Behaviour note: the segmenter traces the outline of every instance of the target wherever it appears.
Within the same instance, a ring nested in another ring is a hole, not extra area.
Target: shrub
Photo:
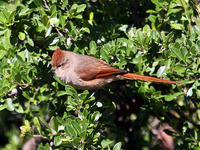
[[[48,1],[42,0],[16,0],[12,1],[0,1],[0,93],[0,111],[1,117],[0,124],[2,128],[0,134],[2,142],[0,147],[5,150],[10,149],[21,149],[29,139],[38,139],[38,150],[54,148],[54,149],[111,149],[116,150],[133,148],[137,149],[158,148],[159,143],[153,142],[154,140],[152,120],[158,119],[160,124],[167,123],[173,130],[164,131],[173,137],[176,149],[199,149],[200,103],[199,104],[200,92],[199,72],[200,34],[199,3],[195,1],[178,0],[166,1],[155,0],[149,1],[112,1],[107,2],[91,0],[83,1],[52,0]],[[120,81],[114,82],[97,91],[79,91],[61,81],[54,75],[48,72],[51,67],[51,56],[56,47],[100,58],[112,65],[121,69],[125,69],[135,73],[182,81],[186,85],[166,85],[137,81]]]

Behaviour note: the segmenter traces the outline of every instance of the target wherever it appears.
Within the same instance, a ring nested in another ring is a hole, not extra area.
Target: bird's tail
[[[127,74],[123,74],[123,78],[124,77],[128,79],[136,80],[147,81],[160,83],[173,84],[184,84],[178,81],[174,81],[161,79],[153,77],[146,76],[132,73],[125,73]]]

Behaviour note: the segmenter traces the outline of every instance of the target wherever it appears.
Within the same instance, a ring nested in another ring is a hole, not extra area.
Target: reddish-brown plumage
[[[153,77],[146,76],[132,73],[125,73],[127,74],[123,74],[123,76],[129,79],[138,80],[145,81],[156,82],[160,83],[173,84],[184,84],[182,83],[177,81],[173,81],[169,80],[161,79]]]
[[[58,48],[54,51],[54,52],[52,56],[52,67],[54,67],[58,66],[61,62],[62,61],[64,60],[64,55],[63,51]]]
[[[127,73],[127,71],[116,68],[111,66],[104,61],[94,57],[83,55],[78,54],[68,51],[64,51],[58,48],[57,48],[53,54],[52,59],[52,66],[55,71],[56,76],[67,83],[72,85],[77,88],[82,89],[97,89],[113,81],[120,80],[128,79],[133,80],[138,80],[154,82],[170,84],[183,84],[183,83],[176,81],[166,80],[153,77],[145,76],[132,73]]]

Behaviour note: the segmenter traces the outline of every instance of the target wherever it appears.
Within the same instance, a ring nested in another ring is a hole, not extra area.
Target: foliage
[[[159,119],[161,123],[166,122],[176,130],[172,135],[174,137],[177,149],[200,149],[200,101],[200,84],[199,80],[200,68],[200,21],[199,17],[200,5],[196,1],[180,0],[169,0],[163,1],[159,0],[143,1],[112,1],[107,2],[91,0],[84,1],[80,0],[71,1],[63,0],[15,0],[13,1],[0,1],[0,110],[1,117],[0,122],[3,129],[0,133],[1,139],[4,139],[0,146],[3,150],[14,149],[20,149],[27,140],[32,137],[38,137],[42,139],[38,147],[39,150],[44,150],[52,148],[57,149],[110,149],[117,150],[134,148],[138,149],[157,148],[152,143],[153,138],[151,124],[151,120],[154,116]],[[186,85],[164,85],[138,81],[119,81],[112,83],[97,91],[79,91],[57,79],[53,74],[48,72],[51,67],[51,56],[56,47],[100,58],[116,67],[140,74],[159,77],[183,82]],[[136,21],[133,17],[135,10],[139,14],[142,18]],[[138,3],[138,8],[133,5]]]

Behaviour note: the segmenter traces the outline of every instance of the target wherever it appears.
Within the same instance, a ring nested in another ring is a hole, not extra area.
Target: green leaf
[[[42,0],[35,0],[33,1],[36,6],[38,7],[42,7],[43,5],[43,4]]]
[[[46,143],[44,147],[44,150],[50,150],[50,146],[49,143]]]
[[[121,142],[119,142],[114,145],[113,150],[121,150],[121,144],[122,146]]]
[[[51,18],[56,17],[57,13],[57,10],[56,5],[52,5],[52,7],[50,9]]]
[[[57,26],[59,25],[59,19],[57,17],[53,17],[55,18],[52,18],[49,20],[51,25],[54,26],[54,25]]]
[[[10,44],[11,30],[9,29],[7,29],[4,34],[4,38],[2,39],[3,45],[5,48],[6,49],[10,49],[8,48],[12,47],[11,42]]]
[[[171,101],[177,99],[177,97],[184,94],[183,92],[179,92],[177,93],[166,95],[164,97],[166,102],[167,101]]]
[[[175,23],[174,24],[170,24],[170,25],[172,29],[181,30],[185,30],[184,25],[183,24]]]
[[[58,91],[56,95],[59,97],[65,95],[67,95],[67,92],[65,91]]]
[[[90,32],[89,28],[85,27],[83,27],[79,30],[82,31],[83,31],[87,33],[91,33]]]
[[[75,10],[76,8],[77,10],[78,5],[77,4],[73,4],[70,9],[71,12]]]
[[[54,144],[55,146],[59,146],[63,143],[62,142],[63,137],[61,136],[55,136],[54,139]]]
[[[0,23],[6,24],[7,23],[7,19],[3,13],[4,12],[0,12]]]
[[[39,121],[37,117],[34,117],[33,120],[33,122],[39,133],[41,134],[42,130],[41,132],[41,127]]]
[[[66,16],[60,16],[59,19],[59,21],[62,27],[64,28],[66,23],[65,19],[66,21]]]
[[[0,104],[0,111],[1,111],[5,109],[6,109],[6,105],[4,104],[5,105]]]
[[[79,15],[73,16],[73,18],[82,19],[83,17],[80,13]]]
[[[33,47],[34,45],[34,43],[32,39],[28,36],[27,37],[27,41],[29,45]]]
[[[149,34],[151,30],[149,26],[150,25],[145,25],[143,28],[143,33],[145,34]]]
[[[106,62],[109,62],[109,56],[107,52],[103,49],[101,49],[100,52],[101,55],[104,60],[106,60]]]
[[[79,121],[74,120],[73,119],[71,123],[72,125],[76,130],[79,135],[81,132],[81,128],[79,123],[77,122]]]
[[[99,119],[102,115],[100,112],[97,111],[93,113],[91,117],[92,120],[94,121],[98,121]]]
[[[97,49],[96,51],[97,47],[95,41],[91,41],[89,44],[90,52],[92,55],[95,55],[97,51]]]
[[[59,79],[59,78],[54,75],[54,79],[59,83],[64,86],[66,86],[66,83],[65,83]]]
[[[19,36],[18,34],[19,39],[23,41],[25,38],[25,33],[21,32],[19,32]]]
[[[102,140],[101,144],[103,148],[108,148],[110,144],[111,145],[114,141],[109,139],[105,139],[103,140]]]
[[[173,13],[175,14],[176,13],[181,11],[183,9],[181,8],[176,8],[172,9],[169,9],[168,13],[166,14],[169,15]]]
[[[47,37],[51,34],[52,28],[52,26],[50,25],[45,35],[45,37]]]
[[[128,27],[128,25],[121,25],[123,26],[119,27],[119,30],[125,32],[126,32],[126,31]]]
[[[170,49],[176,56],[179,60],[183,60],[184,62],[184,57],[181,52],[180,45],[180,44],[176,42],[173,46],[170,47]]]
[[[167,66],[161,66],[157,72],[157,76],[160,77],[162,76],[165,71],[166,67]]]
[[[7,52],[3,50],[0,50],[0,61],[7,53]]]
[[[74,135],[74,137],[77,136],[77,133],[73,126],[72,127],[71,120],[68,120],[66,126],[66,131],[69,136],[73,137]]]
[[[83,12],[85,10],[86,6],[86,4],[82,4],[78,6],[77,9],[77,13]]]
[[[70,85],[65,85],[65,89],[67,94],[69,95],[77,98],[78,96],[78,94],[75,88],[74,88]]]
[[[50,125],[57,133],[58,127],[58,120],[53,116],[50,121]]]
[[[6,105],[7,107],[6,108],[10,111],[14,111],[14,107],[12,101],[12,99],[11,98],[7,98],[6,101]]]

